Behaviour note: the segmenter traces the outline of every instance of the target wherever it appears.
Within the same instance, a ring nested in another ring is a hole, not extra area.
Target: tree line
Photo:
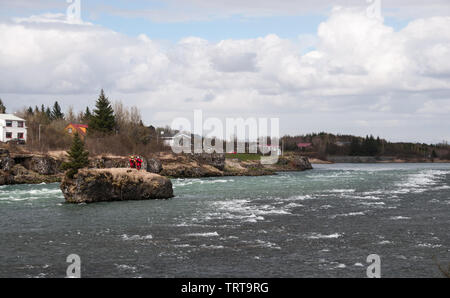
[[[296,151],[314,157],[325,159],[329,156],[395,156],[400,158],[405,157],[426,158],[431,159],[435,158],[450,159],[450,146],[445,142],[433,145],[420,143],[394,142],[390,142],[384,139],[370,135],[363,137],[348,135],[333,134],[324,132],[293,136],[285,136],[281,139],[285,151]],[[311,143],[311,147],[304,149],[299,149],[297,143]]]
[[[71,106],[64,112],[58,100],[51,106],[43,105],[25,108],[18,114],[27,121],[28,133],[27,147],[31,150],[47,151],[64,150],[72,144],[72,137],[65,130],[66,126],[71,123],[88,125],[87,136],[82,138],[91,154],[108,154],[117,155],[144,154],[167,149],[158,141],[157,130],[154,126],[145,126],[142,120],[140,110],[136,107],[126,107],[119,101],[111,102],[102,89],[95,103],[95,107],[92,111],[88,106],[77,114]]]

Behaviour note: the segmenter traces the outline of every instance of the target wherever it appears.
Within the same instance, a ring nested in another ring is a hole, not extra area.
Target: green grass
[[[233,159],[238,159],[241,161],[256,161],[260,160],[261,156],[262,155],[257,154],[241,153],[235,154],[231,154],[227,153],[226,156],[226,158]]]

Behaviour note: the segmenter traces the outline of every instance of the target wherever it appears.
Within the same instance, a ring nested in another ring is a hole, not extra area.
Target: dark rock
[[[50,183],[57,182],[61,181],[61,176],[55,175],[42,175],[36,172],[27,169],[21,165],[15,165],[10,172],[11,175],[9,179],[10,184],[29,184]]]
[[[0,169],[4,171],[9,171],[13,168],[15,164],[14,159],[8,156],[9,157],[1,157],[0,160]]]
[[[42,175],[54,175],[58,173],[59,164],[56,160],[48,156],[35,156],[31,158],[29,169],[30,170]]]
[[[296,156],[292,161],[292,163],[296,169],[301,170],[306,170],[313,169],[313,168],[307,157],[300,156]]]
[[[161,173],[161,172],[163,168],[162,164],[160,160],[155,158],[151,158],[147,160],[146,170],[151,173],[155,173],[157,174]]]
[[[6,171],[0,170],[0,185],[9,185],[14,183],[13,177],[10,173]]]
[[[11,169],[15,164],[14,159],[10,157],[10,154],[8,150],[0,148],[0,170],[6,171],[10,171]]]
[[[138,200],[161,199],[168,199],[173,197],[173,190],[171,181],[167,178],[159,175],[133,169],[121,168],[123,169],[83,169],[72,179],[65,177],[61,184],[61,189],[68,203],[87,203],[111,201]]]
[[[205,164],[210,165],[222,171],[224,170],[225,166],[225,154],[213,153],[210,154],[204,153],[200,154],[194,154],[190,157],[194,160],[202,164]]]
[[[218,177],[223,176],[223,172],[212,166],[208,165],[189,164],[175,163],[169,163],[171,164],[164,165],[162,170],[160,174],[164,176],[178,178],[192,178],[213,177]]]
[[[110,168],[124,168],[129,167],[129,160],[125,158],[120,158],[100,157],[102,158],[94,159],[90,160],[89,168],[94,168],[101,169]]]

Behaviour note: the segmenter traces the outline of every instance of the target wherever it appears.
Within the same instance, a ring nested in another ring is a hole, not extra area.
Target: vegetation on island
[[[67,153],[69,161],[62,164],[62,169],[67,171],[66,176],[72,179],[74,175],[78,173],[78,170],[87,167],[89,163],[89,152],[85,150],[84,143],[81,139],[78,133],[76,132],[73,137],[72,145],[70,149]]]

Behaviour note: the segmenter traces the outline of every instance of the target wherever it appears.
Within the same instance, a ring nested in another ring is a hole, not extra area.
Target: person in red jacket
[[[130,168],[136,168],[136,158],[135,156],[131,156],[129,160],[130,164]]]
[[[136,160],[136,167],[138,171],[141,169],[142,165],[142,159],[139,157],[137,157]]]

